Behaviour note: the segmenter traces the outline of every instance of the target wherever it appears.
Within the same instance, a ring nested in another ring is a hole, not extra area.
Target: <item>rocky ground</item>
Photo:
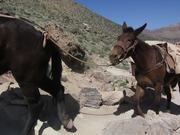
[[[44,102],[47,102],[46,108],[49,113],[42,112],[42,116],[46,118],[46,120],[39,120],[37,125],[35,128],[35,134],[40,135],[72,135],[70,134],[79,135],[144,135],[158,135],[156,134],[165,135],[176,135],[180,134],[180,93],[176,90],[172,92],[173,95],[171,113],[167,113],[165,109],[166,99],[164,95],[161,101],[161,110],[159,115],[156,115],[153,111],[149,109],[152,102],[153,96],[153,91],[149,90],[146,91],[145,99],[143,101],[143,107],[146,114],[145,118],[138,117],[132,118],[133,112],[132,101],[133,91],[130,90],[131,86],[135,85],[135,80],[128,71],[115,68],[116,67],[100,67],[93,69],[89,70],[83,74],[71,72],[71,70],[65,66],[63,73],[62,82],[66,89],[66,102],[69,114],[73,117],[74,121],[77,131],[73,133],[66,131],[57,121],[57,117],[53,114],[53,110],[49,100]],[[2,76],[0,80],[2,84],[0,87],[1,92],[5,90],[9,87],[9,82],[14,82],[10,74],[5,74],[7,75]],[[11,87],[17,87],[16,83],[15,85],[11,85]],[[43,95],[47,93],[41,92]]]

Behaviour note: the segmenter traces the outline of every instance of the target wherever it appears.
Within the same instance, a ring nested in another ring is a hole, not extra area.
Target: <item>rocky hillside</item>
[[[93,55],[96,54],[101,57],[106,58],[104,61],[108,61],[107,58],[109,54],[112,47],[116,41],[117,37],[121,32],[121,26],[93,12],[72,0],[14,0],[0,0],[0,11],[8,12],[13,15],[23,17],[35,22],[43,27],[48,25],[57,26],[56,29],[59,33],[52,34],[56,38],[62,41],[59,43],[63,46],[68,44],[68,42],[72,42],[81,46],[88,56]],[[144,40],[150,40],[154,39],[156,40],[161,39],[159,40],[177,41],[180,33],[176,27],[170,27],[169,29],[165,28],[153,31],[146,30],[142,35],[141,33],[140,38]],[[128,69],[127,61],[120,65],[121,68]],[[92,56],[88,58],[93,58]]]
[[[118,35],[121,31],[121,26],[101,16],[94,13],[88,9],[79,4],[72,0],[0,0],[0,10],[7,10],[7,11],[22,17],[24,17],[39,24],[43,26],[49,23],[54,23],[58,25],[66,36],[71,37],[74,42],[79,44],[83,47],[91,54],[98,54],[103,57],[108,55],[110,50]],[[150,39],[150,37],[146,35],[142,35],[142,39]]]
[[[155,38],[155,37],[160,40],[164,40],[172,42],[180,42],[180,23],[176,23],[178,24],[167,26],[168,27],[164,27],[154,30],[146,30],[148,31],[144,32],[150,36]]]

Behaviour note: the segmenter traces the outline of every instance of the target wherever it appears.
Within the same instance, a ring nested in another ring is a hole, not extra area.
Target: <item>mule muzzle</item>
[[[121,55],[110,55],[109,57],[110,63],[114,66],[120,63],[121,61]]]

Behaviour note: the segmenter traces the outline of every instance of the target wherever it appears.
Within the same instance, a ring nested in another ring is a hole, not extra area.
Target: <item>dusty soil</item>
[[[85,107],[81,108],[74,118],[74,124],[77,129],[77,131],[73,133],[69,132],[66,131],[62,126],[58,128],[51,126],[45,121],[43,122],[39,120],[37,125],[35,128],[35,134],[38,135],[72,135],[70,134],[77,135],[104,135],[105,133],[109,135],[108,131],[109,132],[113,135],[120,134],[120,131],[118,129],[118,125],[113,127],[111,126],[113,122],[120,122],[126,120],[130,120],[132,119],[133,111],[132,106],[130,103],[128,103],[117,105],[111,106],[107,106],[103,105],[98,109],[89,108]],[[71,72],[70,69],[69,69],[65,67],[63,73],[64,80],[63,83],[66,89],[66,93],[72,94],[72,98],[78,100],[78,97],[79,93],[83,87],[95,87],[99,88],[103,84],[99,81],[95,80],[89,72],[82,74]],[[180,116],[180,94],[178,90],[176,90],[172,92],[172,104],[171,113],[173,114],[167,113],[165,111],[166,98],[164,95],[162,98],[161,104],[160,115],[156,115],[152,110],[148,110],[146,114],[145,120],[147,121],[154,122],[162,119],[168,117],[168,118],[175,117],[179,118]],[[112,67],[104,67],[101,69],[97,69],[95,70],[110,74],[113,76],[122,76],[126,78],[131,78],[133,81],[133,78],[128,71],[123,70]],[[75,108],[77,112],[77,110],[76,106],[77,106],[75,102],[73,101],[67,105],[70,109],[72,113]],[[8,85],[10,84],[6,83],[0,86],[2,92]],[[111,132],[111,130],[115,130],[117,132]],[[41,92],[42,94],[46,94],[47,93]],[[53,120],[57,119],[55,116]],[[178,135],[179,131],[178,133],[175,135]]]
[[[101,135],[105,134],[105,129],[108,127],[109,123],[116,121],[122,121],[132,119],[133,112],[132,105],[128,104],[122,104],[124,105],[106,106],[101,106],[100,109],[96,109],[84,107],[80,109],[80,113],[75,117],[74,121],[75,127],[76,125],[77,130],[75,133],[67,132],[63,127],[58,131],[56,131],[49,127],[44,129],[43,131],[43,135],[72,135],[70,134],[79,135]],[[70,76],[70,78],[68,82],[64,83],[65,87],[66,85],[67,92],[71,94],[75,97],[77,97],[82,87],[94,87],[95,85],[99,86],[98,82],[93,82],[93,79],[86,74],[80,74],[69,72],[67,72],[67,68],[64,73],[67,77]],[[175,115],[175,116],[179,117],[180,111],[180,95],[178,90],[172,92],[172,105],[172,113],[174,114],[166,113],[165,110],[166,98],[164,95],[161,104],[161,108],[160,115],[156,115],[152,110],[148,110],[145,120],[154,122],[162,117],[171,117]],[[106,68],[104,66],[103,70],[113,75],[117,76],[121,75],[126,77],[130,77],[132,75],[126,71],[112,67]],[[39,120],[37,127],[36,128],[36,132],[41,126],[42,124]]]

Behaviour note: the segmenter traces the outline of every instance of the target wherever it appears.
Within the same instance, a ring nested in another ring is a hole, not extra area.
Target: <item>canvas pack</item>
[[[150,45],[154,45],[167,43],[167,51],[169,55],[173,58],[174,63],[172,64],[171,65],[175,71],[176,74],[180,74],[180,45],[178,44],[174,44],[164,41],[144,41]]]

